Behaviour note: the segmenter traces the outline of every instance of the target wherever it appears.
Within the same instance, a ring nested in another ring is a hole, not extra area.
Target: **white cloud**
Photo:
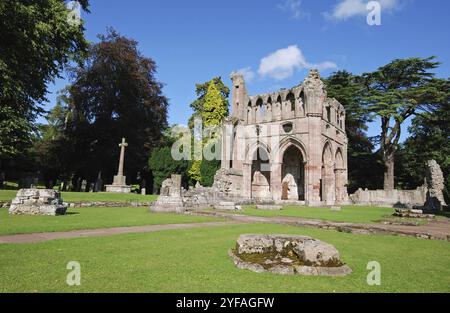
[[[245,81],[249,82],[253,80],[255,78],[255,74],[252,69],[251,67],[247,67],[240,69],[235,72],[242,74],[245,80]]]
[[[280,10],[291,13],[293,18],[298,19],[305,17],[309,18],[310,14],[307,12],[303,11],[303,10],[301,6],[302,2],[301,0],[285,0],[285,1],[279,4],[278,7]]]
[[[342,21],[355,16],[363,16],[368,14],[367,6],[368,0],[340,0],[335,6],[332,11],[325,13],[325,16],[330,19],[338,21]],[[381,6],[381,10],[387,12],[391,11],[399,7],[399,0],[378,0]]]
[[[302,52],[297,45],[291,45],[286,48],[280,49],[261,59],[258,72],[261,77],[270,77],[278,80],[282,80],[292,76],[296,70],[299,70],[307,68],[316,68],[320,70],[332,69],[337,67],[335,63],[328,61],[316,64],[308,63]]]

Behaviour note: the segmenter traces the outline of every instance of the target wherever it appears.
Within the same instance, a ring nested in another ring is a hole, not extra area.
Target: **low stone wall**
[[[94,202],[71,202],[67,203],[68,207],[72,208],[81,207],[148,207],[154,202],[102,202],[96,201]],[[0,201],[0,208],[7,208],[11,205],[11,201]]]
[[[72,202],[68,203],[69,207],[73,208],[76,207],[146,207],[150,206],[153,202],[137,202],[132,201],[128,202],[106,202],[94,201],[92,202]]]
[[[411,208],[415,206],[422,206],[426,202],[427,196],[427,188],[423,186],[413,190],[377,190],[359,189],[353,194],[349,196],[353,204],[360,205],[381,206],[390,207],[394,207]]]

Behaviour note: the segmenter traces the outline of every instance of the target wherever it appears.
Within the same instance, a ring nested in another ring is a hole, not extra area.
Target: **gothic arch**
[[[345,169],[344,159],[343,156],[342,151],[340,147],[338,147],[336,151],[335,158],[335,168],[338,169]]]
[[[274,151],[273,155],[278,157],[278,162],[281,162],[282,160],[283,155],[288,148],[293,145],[297,147],[300,151],[302,155],[304,162],[307,162],[308,158],[305,146],[301,141],[294,137],[290,136],[283,138],[280,142],[277,150],[275,151]]]
[[[346,182],[347,178],[346,177],[346,168],[341,148],[340,147],[336,149],[335,162],[335,195],[335,199],[337,203],[343,203],[346,199],[347,195]]]
[[[282,194],[281,197],[282,200],[305,200],[305,188],[306,184],[305,173],[305,164],[302,150],[299,146],[294,144],[290,144],[283,152],[282,156],[281,173]]]
[[[268,156],[268,160],[270,163],[271,157],[271,150],[269,146],[265,143],[260,141],[261,142],[256,142],[252,144],[249,145],[247,150],[246,157],[246,161],[247,163],[251,163],[254,159],[255,153],[259,150],[257,149],[261,149],[265,150]]]
[[[270,156],[269,152],[266,146],[259,143],[251,150],[250,159],[251,157],[251,198],[264,199],[270,198],[270,180],[271,182]]]
[[[334,156],[331,144],[329,141],[326,141],[323,148],[322,156],[322,160],[321,181],[320,188],[321,200],[327,205],[333,205],[335,202],[335,165]]]

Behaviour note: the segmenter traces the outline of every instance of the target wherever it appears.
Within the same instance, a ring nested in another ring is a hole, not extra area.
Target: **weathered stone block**
[[[343,276],[352,272],[350,268],[341,261],[339,254],[335,247],[327,243],[306,236],[286,235],[269,235],[247,234],[239,236],[235,249],[229,251],[229,254],[238,268],[251,270],[257,272],[270,272],[278,274],[320,275],[333,276]]]
[[[53,216],[58,215],[65,215],[67,208],[67,204],[62,201],[59,191],[51,189],[22,189],[17,192],[16,198],[12,202],[9,209],[9,213],[19,215],[49,215]]]
[[[281,210],[282,208],[282,206],[280,205],[256,205],[256,209],[263,210]]]

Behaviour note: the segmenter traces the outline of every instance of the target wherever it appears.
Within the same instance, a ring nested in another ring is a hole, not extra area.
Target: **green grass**
[[[106,202],[140,202],[148,202],[156,200],[158,196],[154,195],[126,194],[102,192],[98,193],[69,192],[62,192],[63,201],[68,202],[89,202],[93,201]],[[0,190],[0,201],[7,201],[12,200],[16,195],[18,190]]]
[[[366,207],[368,206],[343,206],[341,211],[331,211],[330,208],[317,207],[295,206],[287,205],[281,210],[259,210],[252,206],[244,206],[243,210],[235,213],[240,214],[265,217],[298,217],[311,219],[326,220],[340,222],[369,223],[378,222],[394,212],[394,208]]]
[[[0,292],[208,292],[239,292],[243,293],[258,292],[450,292],[450,242],[380,235],[357,235],[324,230],[264,224],[244,224],[184,230],[171,230],[142,234],[130,234],[105,237],[82,238],[52,241],[38,244],[10,245],[0,245]],[[280,233],[310,235],[334,245],[340,252],[342,260],[353,269],[353,273],[345,277],[325,277],[287,276],[264,273],[260,274],[236,268],[227,254],[227,250],[233,247],[238,236],[243,233]],[[78,261],[81,265],[81,286],[70,287],[66,285],[67,265],[68,261]],[[381,286],[367,286],[366,279],[369,272],[366,268],[368,261],[378,261],[381,266]]]
[[[79,229],[90,229],[129,226],[182,223],[201,222],[222,220],[222,219],[184,215],[172,213],[151,213],[147,207],[102,208],[96,207],[88,208],[68,208],[68,215],[60,216],[39,216],[9,215],[7,209],[0,209],[0,235],[25,233],[44,232],[67,231]]]

